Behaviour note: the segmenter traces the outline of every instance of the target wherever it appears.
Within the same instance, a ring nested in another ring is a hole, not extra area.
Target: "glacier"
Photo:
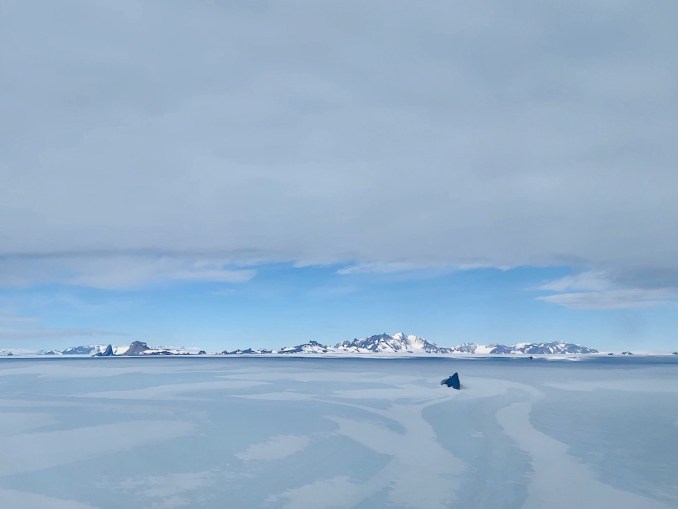
[[[47,507],[60,509],[155,508],[451,508],[577,508],[666,509],[678,506],[678,442],[678,359],[674,357],[581,357],[577,361],[528,357],[462,358],[359,358],[180,356],[170,357],[0,358],[0,507]],[[463,379],[462,391],[451,391],[439,381],[456,371]]]

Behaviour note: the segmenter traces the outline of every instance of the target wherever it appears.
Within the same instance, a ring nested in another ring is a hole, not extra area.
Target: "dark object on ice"
[[[114,354],[113,349],[111,344],[109,344],[103,352],[98,352],[100,353],[95,354],[95,356],[114,356]]]
[[[678,352],[673,352],[673,355],[677,355],[678,357]]]
[[[197,355],[206,355],[206,351],[204,350],[200,350]]]
[[[441,381],[441,385],[445,385],[449,387],[453,388],[457,390],[460,390],[461,386],[458,374],[456,371],[453,375]]]
[[[631,352],[629,351],[625,351],[620,354],[622,355],[635,355]]]

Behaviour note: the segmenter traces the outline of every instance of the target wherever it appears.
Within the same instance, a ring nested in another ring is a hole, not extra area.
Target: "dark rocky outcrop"
[[[146,351],[150,349],[145,342],[135,341],[130,344],[130,346],[126,352],[121,355],[130,356],[143,355]]]
[[[451,353],[465,353],[474,354],[478,348],[478,345],[475,343],[471,343],[467,342],[448,349]]]
[[[312,340],[310,342],[299,345],[292,347],[284,347],[277,351],[280,354],[310,353],[328,353],[328,347],[316,341]]]
[[[200,350],[197,355],[206,355],[206,351],[204,350]]]
[[[109,344],[103,352],[98,352],[100,353],[95,354],[95,356],[104,357],[114,356],[115,355],[111,344]]]
[[[441,381],[440,385],[445,385],[454,389],[459,390],[460,390],[461,386],[459,377],[457,372],[456,371],[453,375]]]
[[[253,355],[270,354],[274,352],[271,350],[263,349],[259,350],[255,350],[251,348],[245,349],[238,349],[230,352],[226,350],[220,352],[225,355],[242,355],[240,354],[249,355]]]

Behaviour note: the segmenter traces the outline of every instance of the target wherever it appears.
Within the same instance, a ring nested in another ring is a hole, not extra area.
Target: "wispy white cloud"
[[[588,271],[545,282],[537,287],[538,290],[561,292],[568,290],[601,291],[609,289],[612,285],[609,277],[603,271]]]
[[[39,318],[30,316],[23,316],[8,314],[0,314],[0,323],[31,323],[39,321]]]
[[[366,262],[346,266],[337,270],[337,274],[342,275],[369,274],[385,274],[418,270],[431,268],[414,263],[406,262]]]
[[[0,286],[11,287],[27,287],[44,284],[60,284],[105,289],[131,289],[169,281],[239,283],[248,281],[256,275],[255,269],[233,267],[219,260],[209,259],[164,256],[122,255],[103,255],[85,256],[69,255],[71,256],[13,257],[6,257],[0,265]]]
[[[82,328],[40,328],[22,328],[0,327],[0,341],[6,342],[15,340],[18,341],[36,341],[52,339],[65,339],[79,337],[98,338],[130,336],[128,334],[120,332]]]
[[[619,290],[611,290],[563,293],[546,296],[538,297],[539,300],[575,309],[628,309],[664,306],[678,306],[678,289],[673,290],[655,289],[621,289]]]
[[[674,287],[657,288],[653,287],[630,287],[624,284],[624,280],[601,271],[589,271],[568,276],[541,284],[535,289],[556,293],[537,297],[538,300],[575,309],[625,309],[644,308],[662,306],[678,306],[678,288]]]

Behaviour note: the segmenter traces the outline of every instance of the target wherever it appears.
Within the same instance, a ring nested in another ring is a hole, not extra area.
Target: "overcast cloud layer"
[[[416,267],[508,267],[520,265],[564,265],[594,273],[606,292],[664,288],[645,300],[671,298],[678,283],[678,34],[676,1],[525,1],[329,2],[23,1],[0,0],[0,284],[18,286],[52,282],[114,288],[163,279],[246,281],[258,262],[287,261],[297,264],[344,263],[346,273]]]

